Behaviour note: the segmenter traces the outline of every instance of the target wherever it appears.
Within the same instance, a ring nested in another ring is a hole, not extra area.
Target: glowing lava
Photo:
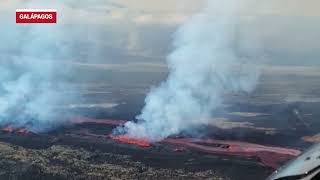
[[[208,139],[204,140],[200,139],[184,138],[168,138],[160,142],[163,143],[175,145],[186,147],[196,150],[208,153],[227,155],[239,156],[248,157],[255,157],[259,158],[262,163],[267,166],[277,169],[282,163],[287,161],[297,156],[301,153],[299,150],[293,149],[283,148],[279,147],[267,146],[251,143],[235,141],[231,141]]]
[[[29,134],[29,131],[25,128],[14,128],[10,126],[8,126],[3,128],[2,127],[2,131],[8,133],[25,134]]]
[[[111,138],[120,142],[128,144],[132,144],[142,147],[151,147],[151,146],[150,142],[149,142],[145,140],[140,140],[128,137],[124,135],[119,135],[117,136],[110,136]]]
[[[255,157],[260,159],[263,164],[272,168],[277,169],[280,165],[296,156],[297,156],[301,153],[299,150],[268,146],[250,143],[233,141],[225,141],[210,139],[205,140],[188,138],[167,138],[160,142],[161,143],[169,144],[178,146],[172,151],[177,152],[183,152],[187,148],[188,148],[208,153],[227,155],[236,156],[251,157]],[[109,137],[122,143],[129,144],[133,144],[142,147],[151,147],[151,143],[146,140],[140,140],[128,137],[124,135],[119,135],[117,136],[109,136]]]
[[[27,129],[23,128],[19,129],[17,129],[16,132],[20,134],[29,134],[29,131]]]
[[[301,153],[299,150],[293,149],[270,146],[244,142],[236,141],[219,140],[211,139],[203,139],[183,138],[167,138],[158,143],[165,144],[169,144],[175,146],[173,150],[175,152],[183,152],[187,149],[191,149],[202,152],[207,153],[226,155],[247,157],[250,158],[258,158],[260,162],[269,167],[276,169],[284,163],[293,158],[297,156]],[[140,140],[128,137],[124,135],[112,136],[114,135],[101,135],[82,130],[80,134],[87,136],[99,138],[110,138],[124,144],[131,144],[146,148],[153,146],[148,140]],[[125,123],[127,121],[120,121],[108,119],[96,119],[84,118],[78,117],[80,118],[75,118],[71,121],[76,124],[93,123],[103,125],[120,125]]]
[[[9,126],[4,128],[1,130],[8,133],[12,133],[14,131],[12,127]]]

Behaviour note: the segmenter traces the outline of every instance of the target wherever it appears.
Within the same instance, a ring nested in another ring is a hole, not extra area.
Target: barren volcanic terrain
[[[22,129],[14,129],[10,125],[4,126],[0,132],[0,179],[124,179],[205,179],[256,180],[265,179],[277,168],[297,155],[313,143],[318,141],[319,124],[317,120],[320,115],[316,108],[320,105],[317,101],[305,102],[275,101],[271,98],[279,99],[274,95],[267,97],[258,93],[260,92],[267,93],[266,89],[257,89],[257,93],[251,96],[230,94],[226,95],[226,106],[216,111],[216,117],[209,126],[196,128],[192,133],[185,132],[156,143],[152,143],[144,140],[138,140],[123,136],[112,136],[112,129],[132,119],[141,110],[146,91],[131,87],[116,88],[99,87],[109,92],[104,93],[99,91],[89,92],[80,103],[72,106],[64,107],[63,111],[67,111],[71,115],[69,124],[45,133],[35,133]],[[105,99],[111,102],[105,103]]]
[[[259,160],[259,156],[252,156],[243,152],[230,153],[230,157],[227,152],[218,152],[220,148],[222,151],[225,147],[218,147],[217,142],[210,142],[207,144],[200,144],[208,141],[199,141],[191,142],[191,140],[180,138],[171,138],[159,143],[150,144],[138,143],[136,141],[130,142],[109,137],[108,134],[114,125],[98,123],[104,120],[96,122],[88,119],[88,122],[83,122],[46,134],[38,134],[17,130],[10,131],[6,128],[0,133],[1,147],[0,158],[1,156],[1,179],[21,179],[27,177],[31,179],[130,179],[208,179],[233,179],[237,178],[244,179],[249,177],[251,179],[265,177],[272,172],[272,164],[264,163]],[[289,152],[284,153],[285,160],[296,155],[297,151]],[[245,171],[249,173],[241,175],[240,171]],[[279,154],[275,154],[281,156],[281,150]],[[105,120],[109,123],[113,121],[111,121]],[[258,176],[255,172],[259,172]]]
[[[237,140],[228,134],[228,130],[219,130],[216,126],[214,131],[215,135],[211,134],[207,137],[191,138],[186,135],[169,138],[157,143],[150,143],[146,141],[133,139],[123,136],[111,136],[112,129],[126,121],[122,120],[74,117],[69,126],[63,127],[50,132],[40,134],[27,131],[23,129],[12,129],[5,126],[0,133],[1,147],[0,157],[1,161],[0,178],[5,179],[56,179],[264,179],[276,168],[299,154],[302,147],[289,147],[289,144],[284,147],[278,147],[277,143],[266,145],[245,142],[245,134]],[[253,130],[249,129],[247,133],[257,135],[256,141],[259,141],[260,130]],[[234,140],[216,140],[220,137]],[[241,131],[234,131],[233,136],[242,131],[243,134],[243,127]]]

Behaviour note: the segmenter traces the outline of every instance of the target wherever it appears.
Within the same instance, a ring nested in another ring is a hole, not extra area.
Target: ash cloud
[[[247,56],[243,57],[236,52],[236,43],[237,35],[236,27],[239,20],[237,15],[241,10],[250,5],[234,0],[228,1],[208,1],[207,6],[199,13],[195,15],[187,22],[178,29],[174,36],[174,50],[168,55],[167,60],[170,72],[167,79],[157,87],[153,88],[146,98],[144,107],[140,115],[136,116],[137,122],[128,122],[122,127],[115,128],[115,133],[125,134],[131,137],[156,141],[161,140],[171,135],[177,134],[183,131],[191,131],[197,126],[209,124],[211,117],[214,116],[213,111],[222,105],[222,94],[226,92],[250,92],[255,88],[259,75],[258,70],[253,67],[250,63],[258,61],[259,52],[251,50],[253,57]]]

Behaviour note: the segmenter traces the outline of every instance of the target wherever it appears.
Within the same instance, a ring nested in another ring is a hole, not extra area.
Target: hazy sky
[[[149,63],[164,64],[166,55],[171,49],[171,42],[174,31],[194,14],[200,11],[205,5],[205,0],[95,0],[88,1],[74,0],[62,0],[58,1],[40,0],[1,0],[0,5],[0,19],[3,23],[0,30],[2,32],[0,36],[2,43],[0,50],[7,53],[15,52],[14,48],[20,44],[19,38],[23,32],[26,37],[32,32],[32,27],[21,26],[14,23],[14,13],[16,8],[54,8],[58,10],[58,24],[46,28],[48,34],[55,34],[57,38],[47,42],[53,46],[57,44],[64,47],[63,54],[58,53],[57,58],[86,63]],[[320,43],[317,39],[320,39],[320,11],[316,8],[320,7],[320,0],[270,0],[266,1],[256,0],[238,0],[242,1],[250,1],[250,6],[242,8],[235,16],[241,17],[235,29],[238,37],[235,41],[241,54],[245,56],[257,51],[268,59],[266,63],[282,65],[320,65]],[[217,17],[225,11],[223,3],[227,3],[231,0],[217,1],[219,0],[210,0],[216,7]],[[43,41],[46,41],[46,36],[42,34]]]
[[[193,68],[193,59],[195,64],[199,60],[198,56],[190,60],[190,52],[201,52],[200,56],[206,53],[198,49],[204,38],[210,43],[204,43],[205,49],[214,50],[215,55],[220,53],[219,47],[227,50],[220,59],[206,59],[207,64],[214,63],[218,68],[224,62],[230,53],[240,59],[251,60],[247,65],[239,64],[245,61],[234,61],[235,67],[241,67],[249,71],[252,64],[263,66],[263,71],[273,75],[296,75],[291,77],[296,77],[297,73],[307,76],[320,76],[320,19],[320,0],[145,0],[0,0],[0,92],[6,92],[0,99],[0,112],[9,112],[8,119],[17,120],[10,117],[13,108],[26,105],[25,112],[31,112],[43,119],[51,119],[52,108],[69,98],[79,99],[79,97],[65,98],[64,92],[78,92],[80,87],[94,83],[98,84],[125,85],[130,85],[134,86],[150,84],[165,78],[166,66],[166,57],[174,49],[172,44],[177,29],[206,7],[206,2],[210,2],[210,12],[205,12],[206,22],[212,23],[208,27],[204,24],[197,33],[187,33],[185,40],[200,36],[201,42],[183,54],[190,62],[182,61]],[[23,25],[15,23],[15,9],[27,9],[57,9],[58,17],[58,24],[33,24]],[[229,9],[232,2],[239,2],[235,12]],[[226,14],[233,20],[224,22],[219,18],[225,18]],[[210,29],[214,35],[208,33],[202,33],[202,29]],[[182,47],[189,41],[182,41]],[[197,23],[192,28],[197,29]],[[218,46],[212,46],[217,41]]]

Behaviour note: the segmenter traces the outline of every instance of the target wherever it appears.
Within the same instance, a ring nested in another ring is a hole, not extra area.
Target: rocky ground
[[[71,147],[62,145],[54,145],[45,149],[30,149],[8,143],[0,142],[0,179],[8,180],[31,179],[43,179],[48,180],[52,179],[56,180],[75,179],[92,180],[115,179],[214,179],[212,180],[229,179],[221,175],[216,172],[209,170],[191,172],[187,172],[183,169],[166,169],[147,167],[140,162],[131,160],[128,156],[98,152],[90,152],[83,149],[75,149]]]

